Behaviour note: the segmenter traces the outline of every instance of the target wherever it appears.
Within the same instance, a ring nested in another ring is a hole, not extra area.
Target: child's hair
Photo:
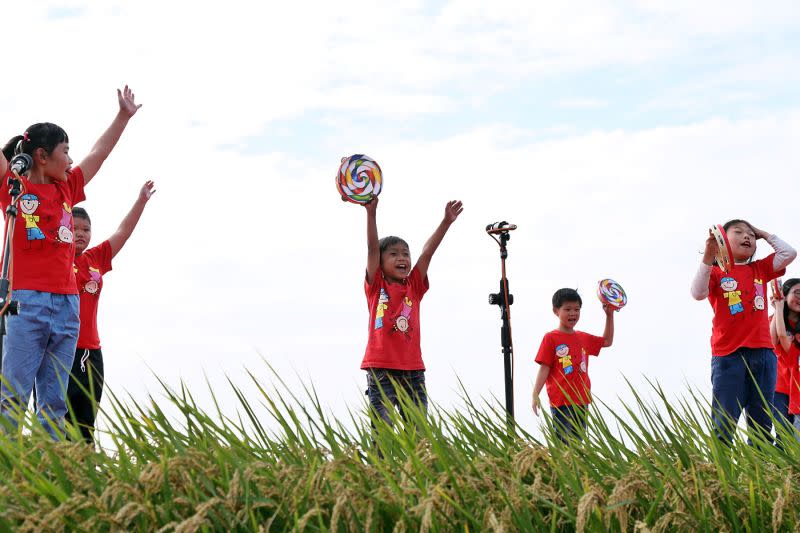
[[[791,327],[789,321],[789,316],[790,310],[788,305],[784,305],[783,316],[785,326],[787,333],[793,336],[800,332],[800,322],[796,323],[794,328]],[[800,278],[791,278],[782,283],[782,291],[784,298],[787,297],[792,288],[800,282]]]
[[[80,218],[84,219],[91,224],[91,220],[87,212],[84,208],[80,207],[72,207],[72,214],[73,218]]]
[[[389,247],[396,244],[400,244],[404,245],[408,248],[410,248],[407,242],[403,239],[399,237],[395,236],[386,236],[379,240],[379,250],[381,254]]]
[[[559,308],[567,302],[576,302],[582,307],[582,300],[577,290],[569,288],[562,288],[555,292],[552,298],[552,304],[555,309]]]
[[[67,134],[61,127],[51,123],[39,123],[31,125],[26,131],[24,135],[18,135],[11,138],[2,150],[5,158],[10,161],[16,154],[25,153],[32,156],[34,151],[38,148],[42,148],[49,154],[62,142],[68,143],[69,141]]]

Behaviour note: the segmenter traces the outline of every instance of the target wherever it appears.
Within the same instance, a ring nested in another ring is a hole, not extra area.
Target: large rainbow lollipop
[[[618,311],[627,304],[627,297],[625,292],[621,286],[615,281],[611,279],[603,279],[598,284],[597,294],[600,301],[612,307],[616,311]]]
[[[336,180],[336,184],[343,201],[347,201],[358,204],[365,204],[380,194],[382,185],[382,172],[376,161],[364,154],[357,154],[342,158]]]

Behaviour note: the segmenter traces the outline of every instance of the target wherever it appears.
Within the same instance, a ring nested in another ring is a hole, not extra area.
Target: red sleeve
[[[67,173],[68,177],[68,184],[72,199],[72,206],[86,199],[84,192],[85,178],[80,167],[76,166]]]
[[[417,294],[419,299],[421,300],[424,294],[428,291],[429,287],[429,282],[427,274],[423,280],[419,272],[416,268],[413,268],[409,277],[408,282],[412,288],[415,294]]]
[[[598,356],[602,348],[605,341],[603,337],[600,337],[586,333],[583,333],[582,343],[584,348],[587,350],[588,355]]]
[[[107,240],[99,245],[88,250],[83,253],[88,255],[98,267],[103,275],[104,274],[112,270],[112,251],[110,242]]]
[[[550,334],[545,334],[542,340],[537,354],[534,361],[539,364],[551,367],[554,366],[555,350]]]
[[[13,176],[12,172],[8,171],[4,176],[0,185],[0,205],[5,213],[5,208],[9,205],[10,201],[10,196],[9,192],[8,179]]]
[[[758,276],[766,282],[784,275],[786,271],[785,268],[778,271],[774,271],[774,258],[776,254],[773,252],[768,256],[755,262],[754,265]]]
[[[372,294],[376,293],[380,285],[379,282],[380,277],[382,277],[382,272],[380,266],[378,266],[373,276],[373,280],[371,285],[368,283],[366,273],[364,280],[364,287],[365,293],[368,297]]]

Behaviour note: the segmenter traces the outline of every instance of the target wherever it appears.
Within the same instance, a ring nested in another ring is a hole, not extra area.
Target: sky
[[[627,290],[630,304],[617,314],[615,343],[589,364],[593,393],[612,407],[633,400],[627,381],[645,392],[647,380],[657,381],[672,398],[685,395],[688,386],[709,398],[711,306],[691,299],[689,291],[709,225],[740,217],[800,247],[800,228],[792,216],[800,124],[800,8],[792,1],[631,1],[625,2],[455,1],[224,2],[46,0],[3,5],[7,68],[0,90],[0,140],[19,134],[32,122],[53,121],[69,132],[72,157],[79,162],[116,114],[116,88],[129,84],[143,106],[86,192],[96,245],[114,231],[147,178],[159,189],[105,281],[98,315],[108,387],[139,402],[164,398],[158,382],[187,385],[200,405],[212,410],[211,390],[226,415],[237,406],[228,378],[258,399],[245,370],[267,383],[276,381],[270,367],[293,389],[313,384],[326,411],[340,418],[364,408],[365,375],[359,369],[367,338],[368,312],[362,286],[366,257],[364,208],[340,201],[333,180],[341,157],[364,152],[380,163],[385,177],[378,213],[378,233],[404,236],[415,257],[442,217],[447,200],[461,199],[465,207],[434,257],[429,272],[431,288],[422,303],[422,349],[431,401],[446,410],[460,409],[462,385],[472,398],[501,404],[504,393],[499,308],[487,304],[487,294],[496,291],[501,270],[498,249],[483,228],[501,219],[519,225],[509,241],[507,271],[515,301],[512,307],[517,421],[535,435],[541,423],[530,410],[535,354],[544,333],[558,326],[549,301],[557,288],[576,287],[585,298],[579,329],[601,335],[604,315],[594,292],[599,279],[614,278]],[[760,240],[758,257],[768,254],[768,245]],[[800,276],[800,265],[791,265],[787,275]]]

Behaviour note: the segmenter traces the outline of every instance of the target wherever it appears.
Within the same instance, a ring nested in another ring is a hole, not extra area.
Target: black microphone
[[[10,169],[14,174],[18,176],[27,172],[33,165],[33,161],[30,155],[24,153],[15,155],[10,162]]]
[[[517,226],[509,223],[505,221],[500,221],[502,222],[497,222],[487,225],[486,228],[487,233],[491,234],[505,232],[517,229]]]

